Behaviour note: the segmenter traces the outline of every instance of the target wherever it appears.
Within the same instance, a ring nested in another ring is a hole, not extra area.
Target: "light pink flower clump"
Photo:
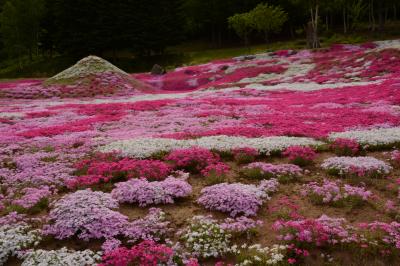
[[[150,182],[145,179],[132,179],[126,182],[121,182],[116,184],[115,187],[111,193],[112,197],[119,201],[121,203],[138,203],[141,208],[153,204],[170,204],[174,203],[174,199],[186,197],[192,193],[192,186],[185,180],[173,177],[169,177],[162,181],[158,181]]]
[[[269,199],[268,193],[276,191],[279,184],[276,179],[271,179],[269,180],[263,180],[259,186],[236,183],[233,184],[223,183],[203,188],[201,192],[201,195],[197,202],[210,210],[215,210],[228,213],[233,217],[240,215],[249,216],[254,216],[264,201]]]
[[[398,164],[400,164],[400,151],[398,150],[396,150],[392,152],[391,155],[391,160]]]
[[[21,198],[13,200],[12,204],[21,206],[22,207],[26,209],[28,209],[34,206],[43,199],[46,198],[50,197],[54,193],[53,189],[48,186],[42,186],[44,187],[36,188],[32,188],[28,187],[23,189],[21,191],[23,195]]]
[[[293,164],[282,164],[276,165],[268,163],[260,162],[254,162],[244,167],[244,169],[259,169],[263,175],[264,174],[266,177],[270,177],[291,176],[300,176],[303,174],[303,170],[298,166]]]
[[[372,196],[372,192],[367,190],[363,187],[359,187],[353,186],[346,184],[342,186],[340,182],[332,181],[325,179],[322,184],[315,182],[311,182],[307,184],[303,185],[303,188],[301,192],[303,196],[310,196],[313,200],[315,202],[319,204],[333,204],[341,202],[366,201]]]
[[[112,209],[118,208],[118,202],[109,194],[101,192],[94,192],[90,189],[86,190],[81,190],[71,194],[66,195],[54,204],[52,209],[49,214],[50,223],[44,226],[44,234],[51,235],[58,239],[65,239],[76,235],[81,239],[85,240],[107,238],[111,238],[123,233],[126,225],[128,222],[128,217]]]
[[[354,232],[355,230],[349,225],[345,219],[341,218],[333,218],[323,215],[317,219],[305,219],[284,221],[280,220],[274,223],[273,228],[279,232],[278,239],[291,243],[300,243],[313,245],[319,247],[334,245],[338,245],[344,243],[359,242],[359,236]]]

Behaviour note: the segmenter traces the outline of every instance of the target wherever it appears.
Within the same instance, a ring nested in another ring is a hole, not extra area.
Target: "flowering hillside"
[[[400,262],[400,41],[386,41],[359,45],[335,45],[328,49],[295,51],[288,50],[215,61],[202,65],[181,67],[164,75],[145,73],[129,75],[99,58],[90,57],[47,81],[23,80],[0,83],[0,265],[103,265],[155,265],[396,265]]]

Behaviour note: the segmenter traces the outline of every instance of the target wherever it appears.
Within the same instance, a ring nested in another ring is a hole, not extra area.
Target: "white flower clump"
[[[383,161],[377,159],[373,157],[348,157],[332,157],[325,160],[321,165],[322,168],[329,170],[336,170],[338,175],[355,174],[359,176],[377,175],[389,174],[392,169],[392,167],[388,164]]]
[[[209,258],[213,257],[217,258],[229,252],[230,250],[230,245],[231,235],[219,225],[216,221],[205,216],[197,216],[193,217],[190,225],[182,231],[180,233],[181,237],[184,241],[184,246],[194,257]]]
[[[342,138],[351,139],[355,140],[362,145],[388,145],[400,142],[400,127],[394,127],[392,128],[382,128],[369,130],[347,131],[348,132],[334,133],[330,134],[329,139],[334,140],[338,138]]]
[[[383,41],[377,41],[374,43],[378,45],[378,47],[374,49],[377,51],[380,51],[386,49],[392,48],[393,49],[400,49],[400,40],[387,40]]]
[[[29,247],[33,245],[37,245],[41,239],[39,230],[31,230],[31,227],[24,223],[18,223],[16,224],[8,225],[4,225],[0,226],[0,265],[2,265],[8,260],[9,256],[13,256],[17,255],[17,252]]]
[[[274,245],[271,247],[263,247],[258,244],[248,246],[245,244],[238,248],[236,245],[231,248],[232,252],[239,258],[239,263],[234,266],[260,265],[276,265],[281,263],[284,261],[288,247],[287,245]]]
[[[303,146],[315,146],[320,145],[323,143],[310,138],[278,136],[261,138],[231,137],[233,136],[218,135],[220,136],[201,137],[197,139],[181,140],[162,138],[140,138],[113,142],[99,149],[103,152],[119,151],[125,156],[139,158],[146,158],[161,151],[170,151],[174,149],[187,148],[195,146],[222,151],[229,151],[235,148],[246,147],[257,149],[259,152],[268,154],[273,151],[280,151],[286,149],[287,147],[300,145]]]
[[[21,266],[81,266],[96,265],[101,259],[101,253],[96,253],[90,250],[78,251],[69,250],[65,247],[58,250],[38,250],[28,251],[20,257],[24,260]]]
[[[326,89],[340,89],[344,87],[355,86],[363,86],[368,85],[379,84],[381,81],[370,81],[360,82],[357,81],[353,82],[349,82],[345,83],[341,82],[325,84],[321,84],[313,82],[306,82],[304,83],[300,82],[280,83],[276,85],[265,85],[257,83],[253,83],[245,86],[245,88],[253,89],[263,91],[277,91],[281,90],[300,91],[305,91],[303,92],[312,91],[316,91]]]

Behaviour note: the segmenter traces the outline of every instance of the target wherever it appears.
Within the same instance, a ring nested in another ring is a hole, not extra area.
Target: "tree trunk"
[[[32,47],[29,47],[29,57],[31,63],[33,60],[33,54]]]
[[[318,2],[315,7],[315,12],[313,8],[310,9],[311,19],[307,27],[307,35],[308,45],[310,49],[320,48],[320,44],[318,36],[318,21],[319,11],[319,7]]]
[[[370,0],[370,11],[371,23],[370,27],[371,31],[375,31],[376,29],[375,19],[374,0]]]
[[[382,2],[381,0],[379,2],[378,12],[379,30],[382,31],[384,30],[384,17],[385,13],[384,15],[385,10]]]
[[[325,21],[326,25],[326,30],[329,31],[329,18],[327,14],[326,16],[326,23]]]
[[[343,31],[345,35],[347,33],[347,29],[346,16],[346,9],[347,8],[343,7],[343,13],[342,11],[343,15]]]

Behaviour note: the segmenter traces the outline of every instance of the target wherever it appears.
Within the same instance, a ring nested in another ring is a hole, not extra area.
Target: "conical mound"
[[[67,69],[52,77],[47,79],[45,83],[49,85],[56,84],[68,84],[76,82],[78,80],[86,78],[89,76],[107,73],[125,77],[129,78],[129,74],[120,69],[109,62],[99,57],[95,56],[89,56],[84,58],[79,61],[74,65]]]
[[[43,84],[43,86],[48,89],[46,93],[52,96],[69,97],[81,97],[99,95],[119,94],[123,95],[132,93],[153,90],[150,86],[132,77],[127,73],[102,58],[95,56],[89,56],[84,58],[71,67],[48,79]]]

